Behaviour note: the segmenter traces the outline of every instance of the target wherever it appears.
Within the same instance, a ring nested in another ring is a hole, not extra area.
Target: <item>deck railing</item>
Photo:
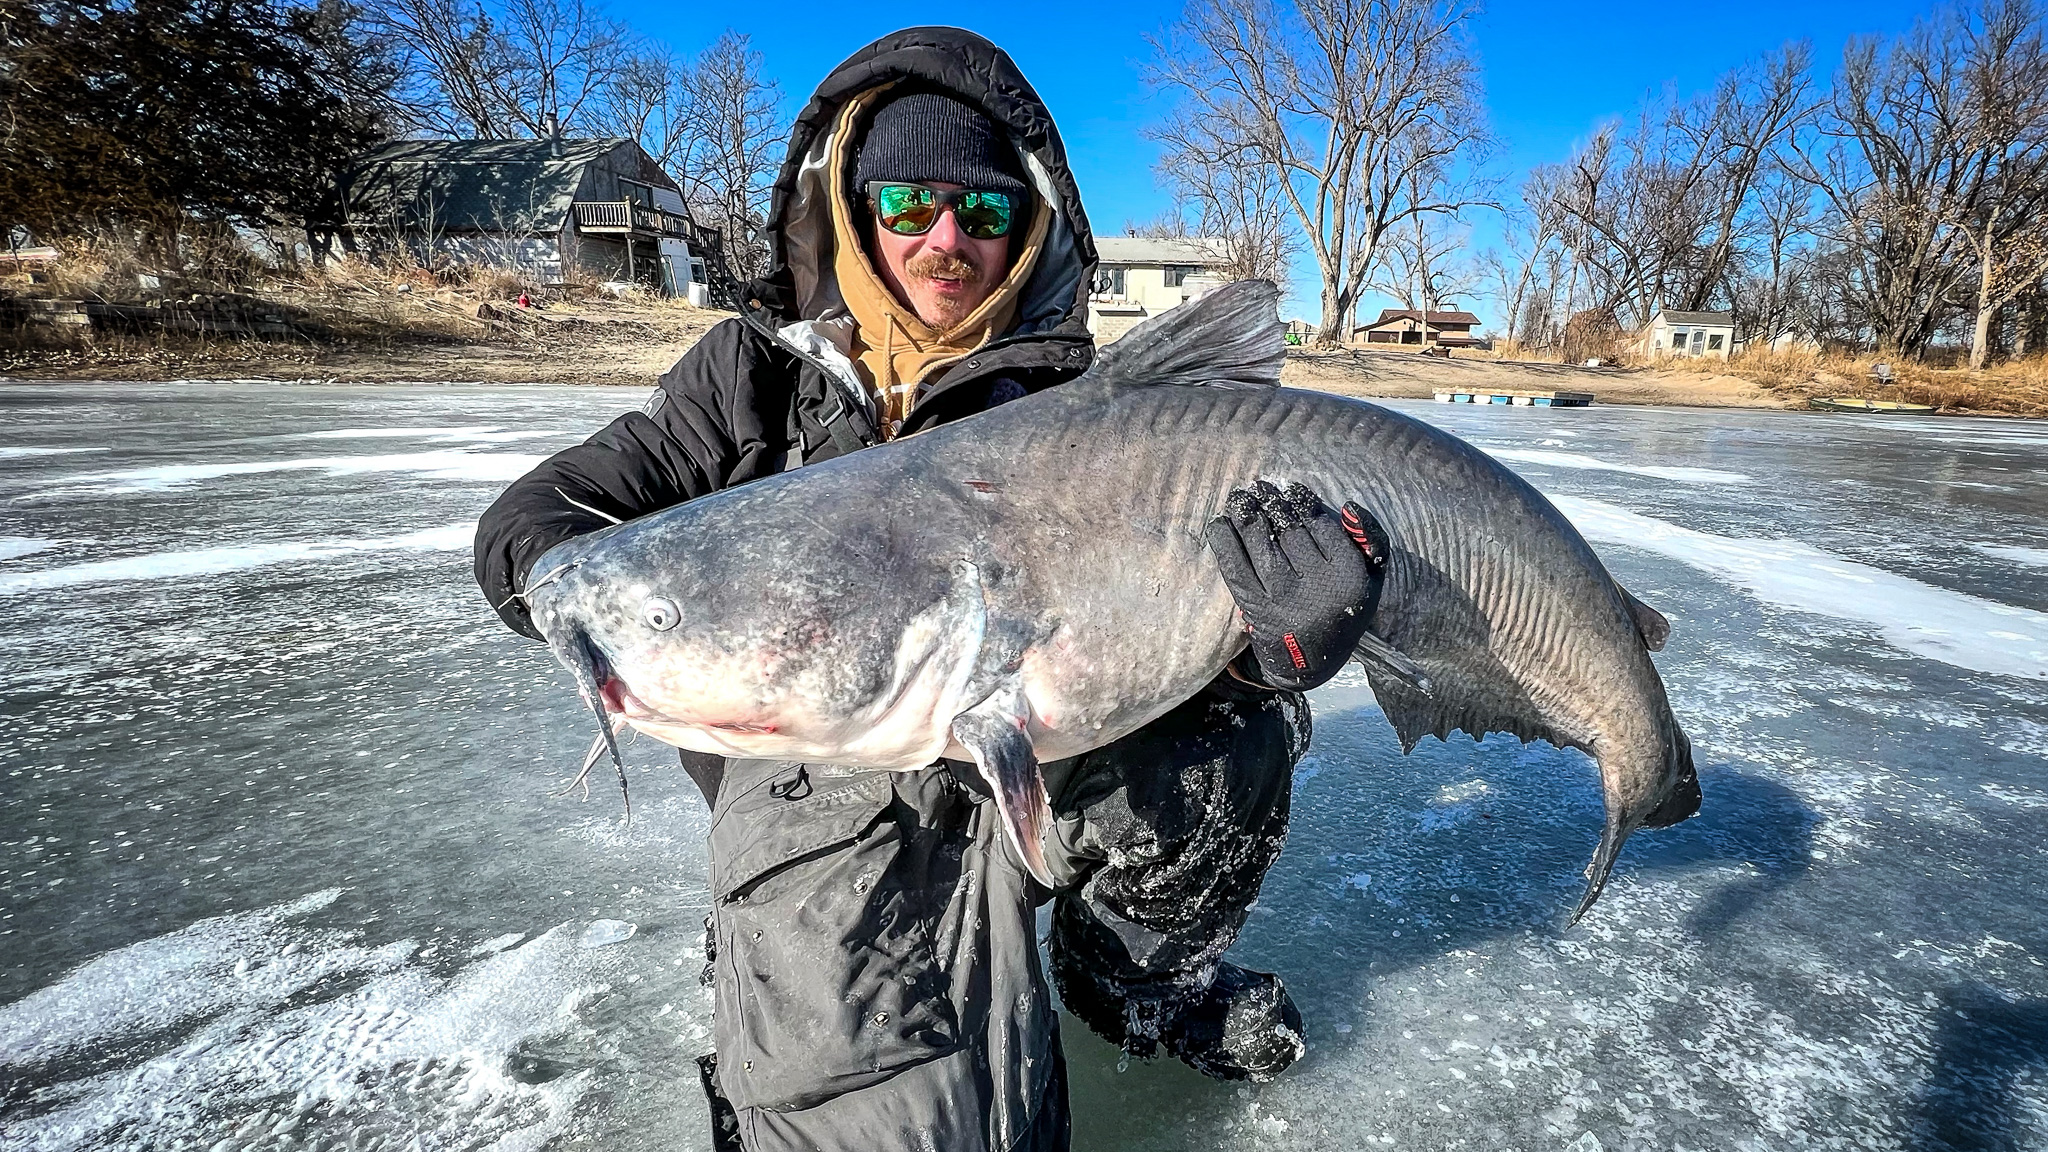
[[[605,202],[583,201],[573,204],[577,226],[584,231],[634,232],[677,237],[687,236],[687,221],[680,216],[629,201]]]

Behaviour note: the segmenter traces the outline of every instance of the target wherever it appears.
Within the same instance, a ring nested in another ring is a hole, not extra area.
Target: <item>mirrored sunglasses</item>
[[[1013,197],[1007,193],[974,189],[942,190],[915,183],[872,181],[867,184],[867,195],[878,220],[890,231],[902,235],[922,235],[934,226],[942,210],[952,208],[960,231],[971,237],[984,240],[1002,238],[1011,231],[1014,209]]]

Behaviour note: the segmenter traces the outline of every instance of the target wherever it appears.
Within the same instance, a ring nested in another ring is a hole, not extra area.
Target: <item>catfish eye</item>
[[[642,607],[642,619],[649,627],[657,631],[663,631],[673,628],[680,620],[680,612],[678,606],[670,599],[656,595],[646,600]]]

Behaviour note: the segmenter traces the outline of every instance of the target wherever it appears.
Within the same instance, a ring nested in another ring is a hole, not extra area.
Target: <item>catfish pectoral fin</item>
[[[1421,665],[1382,638],[1367,630],[1361,637],[1354,651],[1354,658],[1367,667],[1382,671],[1426,697],[1433,695],[1434,685]]]
[[[1008,837],[1027,871],[1040,883],[1050,888],[1055,886],[1044,859],[1043,836],[1051,824],[1051,814],[1038,761],[1024,726],[1024,718],[1009,709],[985,704],[956,717],[950,727],[954,738],[971,753],[992,791]]]

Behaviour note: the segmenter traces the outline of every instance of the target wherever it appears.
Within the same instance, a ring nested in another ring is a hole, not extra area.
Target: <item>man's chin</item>
[[[942,330],[953,327],[965,319],[987,298],[988,291],[969,288],[942,289],[934,286],[926,288],[918,310],[920,318],[929,326]]]

